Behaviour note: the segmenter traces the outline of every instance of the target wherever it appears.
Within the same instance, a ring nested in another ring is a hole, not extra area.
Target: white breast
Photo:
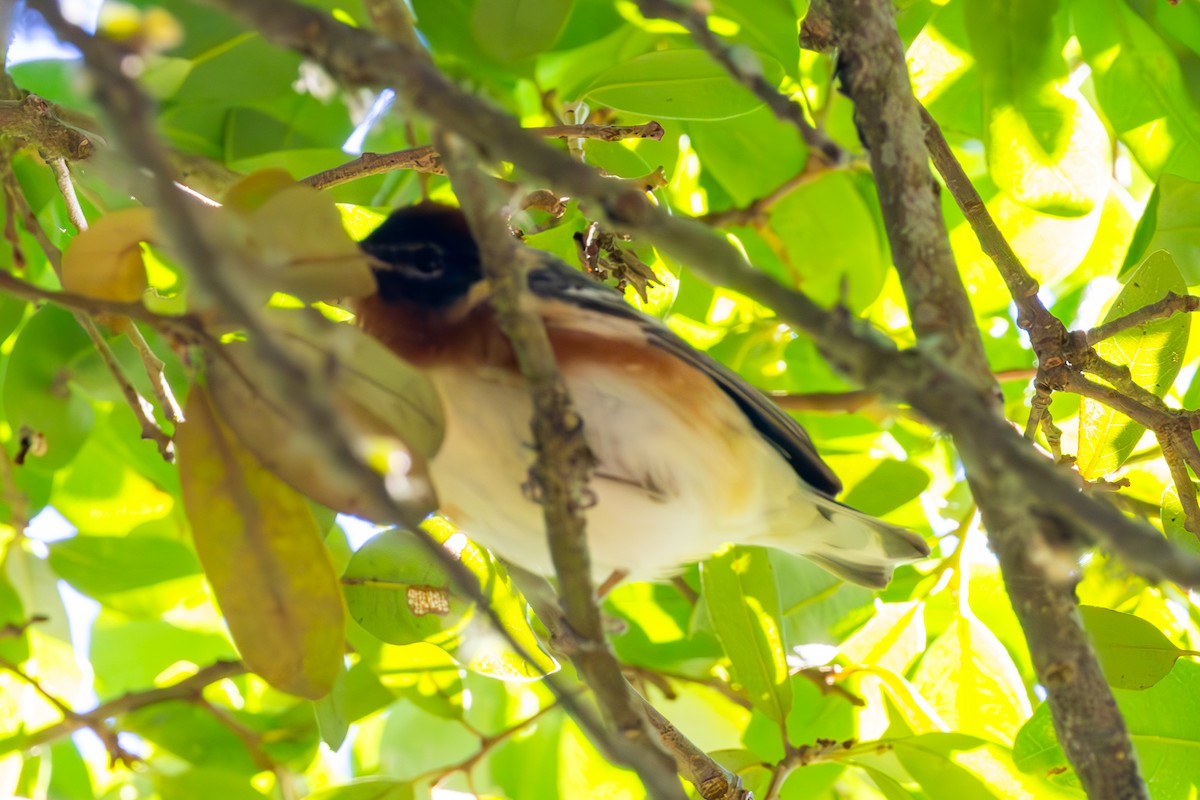
[[[652,388],[639,379],[640,364],[598,367],[577,361],[563,373],[584,425],[585,435],[599,463],[591,487],[597,503],[587,511],[588,536],[593,562],[593,578],[600,582],[619,569],[634,579],[660,578],[688,562],[701,559],[728,543],[781,536],[781,525],[796,533],[819,521],[814,506],[803,501],[802,484],[785,460],[755,432],[736,406],[714,385],[710,397],[651,397]],[[430,467],[445,512],[472,537],[505,558],[541,574],[553,574],[540,506],[522,491],[535,457],[530,429],[531,405],[520,379],[505,370],[439,368],[432,373],[446,403],[447,427],[444,444]]]

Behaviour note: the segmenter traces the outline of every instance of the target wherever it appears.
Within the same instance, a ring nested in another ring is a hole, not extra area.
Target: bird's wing
[[[841,482],[819,455],[804,429],[790,416],[734,372],[706,354],[695,349],[660,322],[630,306],[619,293],[555,259],[539,256],[538,265],[527,273],[530,291],[539,296],[570,302],[589,310],[637,322],[651,345],[660,348],[709,377],[734,401],[760,434],[786,458],[799,477],[816,490],[832,498],[842,490]]]

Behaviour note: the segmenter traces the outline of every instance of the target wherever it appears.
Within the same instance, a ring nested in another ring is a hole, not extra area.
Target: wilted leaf
[[[1133,381],[1160,397],[1165,395],[1180,370],[1188,341],[1189,319],[1182,314],[1126,330],[1097,344],[1096,351],[1102,357],[1118,365],[1128,366]],[[1078,452],[1078,470],[1087,479],[1098,478],[1113,471],[1126,460],[1145,429],[1122,414],[1085,397],[1080,404],[1080,426]],[[1128,276],[1126,284],[1104,318],[1104,322],[1118,318],[1163,298],[1170,292],[1186,294],[1184,281],[1171,255],[1162,250],[1149,256],[1135,272]]]
[[[101,299],[123,302],[139,301],[148,284],[141,249],[141,242],[152,242],[156,239],[154,211],[143,206],[114,211],[100,217],[85,231],[71,239],[62,256],[62,282],[65,290]]]
[[[333,325],[318,334],[289,323],[297,320],[279,314],[279,343],[300,363],[328,376],[324,382],[352,437],[351,444],[363,459],[379,472],[396,502],[412,504],[414,512],[429,513],[435,506],[424,463],[440,446],[444,424],[439,395],[422,372],[399,359],[382,345],[351,325]],[[234,342],[210,358],[206,380],[214,402],[224,420],[244,444],[269,469],[303,494],[332,509],[381,522],[391,519],[388,509],[375,507],[356,482],[318,456],[309,439],[294,432],[305,423],[289,397],[280,397],[270,382],[261,380],[252,345]]]
[[[1153,686],[1169,673],[1180,656],[1200,654],[1179,648],[1150,622],[1137,616],[1099,607],[1083,605],[1079,610],[1109,684],[1115,688],[1141,690]]]
[[[782,632],[778,592],[773,568],[765,550],[751,548],[732,548],[701,564],[701,582],[705,604],[716,634],[732,664],[734,677],[746,690],[754,707],[781,726],[791,708],[792,696]]]
[[[306,185],[297,183],[283,170],[271,169],[250,175],[231,188],[226,197],[227,206],[210,216],[213,232],[238,249],[242,258],[253,266],[266,289],[290,294],[306,301],[368,296],[377,290],[367,257],[346,232],[333,199]]]
[[[306,501],[268,472],[217,418],[206,390],[196,385],[189,396],[185,421],[176,433],[183,496],[198,553],[236,644],[250,668],[276,687],[311,699],[328,693],[341,666],[344,649],[344,614],[340,586]]]

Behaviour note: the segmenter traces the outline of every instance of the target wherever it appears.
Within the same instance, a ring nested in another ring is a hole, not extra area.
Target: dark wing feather
[[[555,259],[540,253],[538,266],[528,272],[528,285],[533,293],[544,297],[569,301],[586,309],[639,322],[651,345],[664,350],[707,375],[735,402],[760,434],[772,444],[789,462],[799,477],[816,490],[832,498],[842,490],[841,482],[819,455],[804,429],[784,411],[734,372],[706,354],[695,349],[657,320],[630,306],[619,293]]]

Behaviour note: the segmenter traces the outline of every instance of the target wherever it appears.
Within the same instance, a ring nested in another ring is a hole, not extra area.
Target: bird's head
[[[446,308],[465,296],[470,288],[483,277],[480,255],[463,214],[458,208],[429,202],[398,209],[359,244],[374,260],[373,268],[380,298],[387,303],[405,302],[429,309]]]

